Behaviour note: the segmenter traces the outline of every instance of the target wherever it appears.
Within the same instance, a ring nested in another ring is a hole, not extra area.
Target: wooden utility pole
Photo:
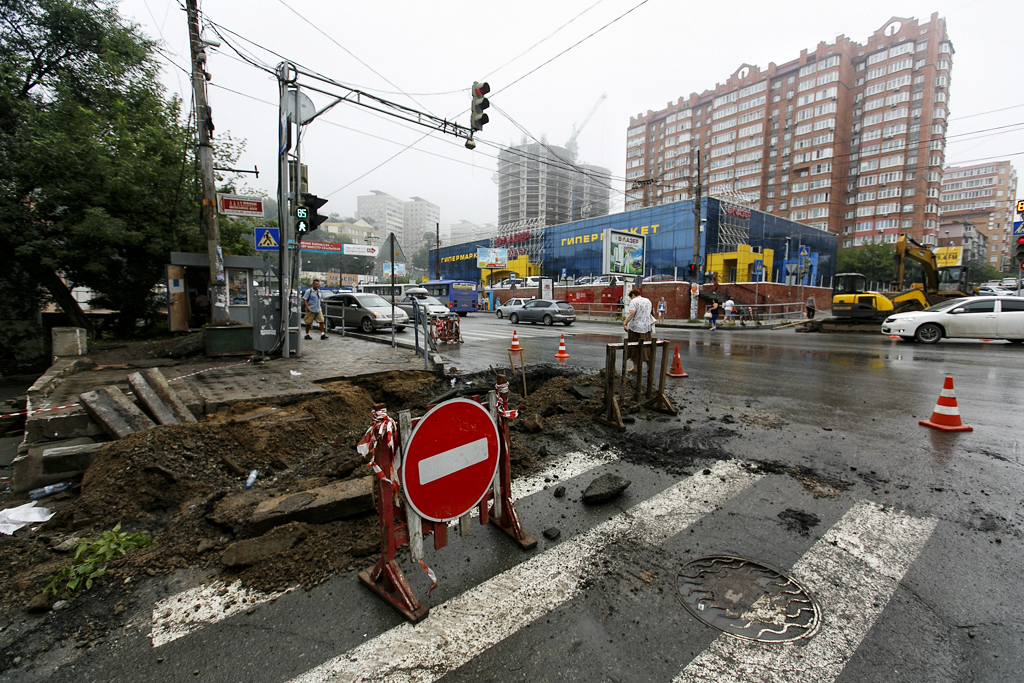
[[[194,94],[198,142],[197,154],[201,172],[202,192],[201,216],[207,239],[209,264],[209,292],[212,311],[212,323],[216,325],[225,323],[229,317],[225,272],[216,209],[216,190],[212,149],[210,141],[213,128],[205,90],[207,74],[205,68],[207,58],[200,36],[199,20],[196,0],[186,0],[192,64],[192,81]]]

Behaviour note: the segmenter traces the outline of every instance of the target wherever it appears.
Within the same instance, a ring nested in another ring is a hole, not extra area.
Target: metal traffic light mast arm
[[[291,63],[282,63],[278,68],[280,74],[282,66],[287,65],[293,73],[305,76],[345,91],[344,95],[304,83],[303,88],[335,98],[333,102],[318,111],[302,123],[306,124],[338,103],[345,102],[353,104],[418,125],[430,128],[468,140],[473,138],[473,131],[469,128],[448,120],[401,105],[360,90],[350,87],[321,75],[307,71]]]

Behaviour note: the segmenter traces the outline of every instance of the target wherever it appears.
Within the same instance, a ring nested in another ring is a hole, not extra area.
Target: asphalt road
[[[426,559],[441,581],[428,598],[423,573],[405,570],[432,615],[413,629],[347,574],[308,592],[294,591],[215,623],[190,623],[191,633],[152,644],[151,604],[138,604],[122,632],[73,662],[45,672],[54,681],[304,681],[353,680],[410,681],[1019,681],[1024,662],[1020,609],[1024,605],[1021,490],[1024,486],[1024,349],[1000,342],[946,341],[928,347],[874,336],[816,335],[725,328],[719,331],[662,329],[660,336],[678,346],[689,378],[670,385],[681,422],[640,416],[624,435],[581,434],[581,451],[554,458],[547,478],[566,484],[567,496],[555,499],[542,478],[520,483],[519,513],[540,546],[524,553],[490,528],[477,529]],[[685,563],[710,554],[743,558],[792,576],[816,601],[820,625],[813,636],[786,644],[752,642],[727,636],[696,619],[681,604],[676,592]],[[515,326],[529,363],[552,362],[560,334],[565,334],[570,366],[595,371],[604,361],[604,345],[622,335],[615,325],[578,323],[569,327]],[[513,325],[489,317],[473,315],[463,320],[464,345],[442,350],[447,362],[468,373],[505,361]],[[931,414],[946,376],[953,376],[960,412],[974,432],[943,434],[917,424]],[[594,508],[580,505],[580,493],[595,476],[610,470],[633,481],[618,501]],[[721,455],[683,471],[625,456],[645,443],[664,460],[690,446]],[[174,600],[180,585],[153,587],[152,602]],[[555,541],[541,537],[540,531],[556,525],[562,533]]]

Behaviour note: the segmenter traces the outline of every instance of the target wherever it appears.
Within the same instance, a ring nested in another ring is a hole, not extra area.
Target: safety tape
[[[66,405],[41,409],[5,414],[0,414],[0,419],[25,415],[26,416],[41,412],[54,411],[80,406],[80,403]],[[240,363],[214,367],[201,370],[174,378],[167,381],[173,382],[200,374],[208,371],[215,370],[243,365],[250,363],[252,359],[248,359],[244,362]],[[132,392],[126,392],[130,395]]]
[[[378,478],[390,482],[397,491],[398,481],[395,471],[400,467],[398,463],[399,456],[394,449],[394,436],[396,424],[394,420],[388,416],[386,407],[372,411],[373,422],[357,445],[357,452],[362,456],[371,455],[371,459],[367,464]],[[382,439],[386,439],[386,445],[393,455],[390,476],[384,473],[377,463],[376,453],[378,444]]]

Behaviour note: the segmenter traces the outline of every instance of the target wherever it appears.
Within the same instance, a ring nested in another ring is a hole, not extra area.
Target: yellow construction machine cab
[[[832,308],[832,314],[837,317],[844,318],[877,318],[884,317],[893,311],[893,302],[882,293],[867,290],[867,277],[859,273],[840,273],[835,276],[833,289]]]

